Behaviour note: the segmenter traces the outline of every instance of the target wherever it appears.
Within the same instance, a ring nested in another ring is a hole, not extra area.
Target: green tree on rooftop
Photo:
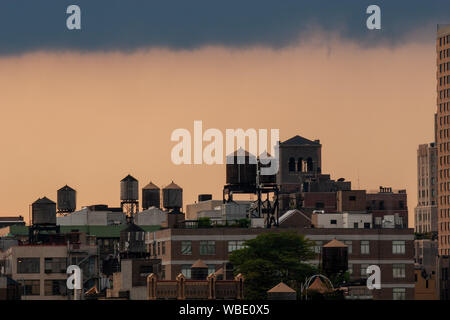
[[[309,276],[313,275],[316,271],[315,267],[305,262],[315,258],[315,254],[312,248],[315,242],[305,239],[303,235],[290,232],[271,233],[259,234],[255,239],[249,240],[245,242],[246,247],[232,252],[230,256],[230,262],[235,266],[235,274],[241,273],[245,279],[245,299],[267,299],[267,291],[282,281],[287,284],[298,292],[300,288],[300,284]]]

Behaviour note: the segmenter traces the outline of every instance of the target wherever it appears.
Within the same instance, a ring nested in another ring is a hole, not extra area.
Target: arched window
[[[292,156],[290,159],[289,157],[289,172],[295,172],[295,160]]]
[[[308,172],[312,172],[313,170],[313,162],[311,157],[310,156],[307,160],[307,170]]]
[[[297,166],[297,170],[298,172],[302,172],[303,170],[303,160],[302,158],[298,158]]]

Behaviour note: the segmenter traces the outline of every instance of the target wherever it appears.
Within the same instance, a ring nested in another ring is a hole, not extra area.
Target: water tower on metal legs
[[[138,180],[131,176],[132,175],[128,175],[123,179],[121,180],[120,185],[120,193],[121,207],[123,211],[128,217],[132,219],[137,212],[139,208],[139,195]]]
[[[69,214],[75,211],[76,209],[76,190],[75,190],[67,185],[64,186],[57,191],[57,213],[61,215],[64,215]]]

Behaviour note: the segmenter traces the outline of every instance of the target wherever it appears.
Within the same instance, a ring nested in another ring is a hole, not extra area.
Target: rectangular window
[[[322,247],[323,241],[315,241],[314,240],[315,244],[313,249],[316,254],[320,254],[321,253],[321,249]]]
[[[365,240],[362,240],[360,244],[360,248],[361,254],[369,254],[370,252],[370,245],[369,241]]]
[[[230,240],[232,241],[228,241],[228,253],[230,253],[234,251],[234,250],[238,250],[244,248],[244,241],[240,240]]]
[[[343,244],[347,245],[347,250],[348,254],[352,254],[352,242],[351,240],[347,240],[343,242],[345,243]]]
[[[45,258],[45,273],[66,273],[67,266],[67,262],[66,258]]]
[[[360,269],[360,275],[362,279],[363,279],[367,278],[367,272],[368,264],[361,264]]]
[[[330,219],[330,224],[335,225],[337,225],[337,220],[333,219],[331,221]]]
[[[40,258],[17,258],[17,273],[40,273]]]
[[[353,273],[353,265],[352,264],[348,264],[348,271],[349,275],[352,275]]]
[[[165,255],[165,248],[166,250],[165,245],[165,241],[163,241],[162,244],[162,255]]]
[[[359,224],[356,222],[355,224],[354,222],[354,227],[355,229],[359,228]]]
[[[393,300],[406,300],[406,288],[393,288]]]
[[[208,275],[212,274],[216,272],[216,265],[212,264],[208,264],[207,267],[208,265]]]
[[[375,224],[379,226],[382,224],[382,218],[380,217],[375,217]]]
[[[191,265],[182,265],[182,269],[181,272],[187,279],[191,279]]]
[[[44,285],[44,292],[45,296],[66,296],[67,294],[67,286],[66,281],[68,280],[45,280]]]
[[[181,254],[184,255],[191,255],[192,253],[192,242],[190,241],[182,241],[181,246]]]
[[[393,241],[392,242],[392,253],[395,254],[405,254],[405,241],[403,240],[395,240]]]
[[[364,223],[364,229],[370,229],[370,223]]]
[[[161,279],[164,280],[165,280],[166,276],[165,273],[166,273],[165,271],[166,267],[165,265],[161,265]]]
[[[23,281],[23,294],[26,295],[40,295],[40,280],[27,280]]]
[[[405,278],[405,264],[393,264],[393,278]]]
[[[215,241],[200,241],[200,255],[214,255],[215,253]]]
[[[356,201],[356,196],[349,196],[349,201]]]

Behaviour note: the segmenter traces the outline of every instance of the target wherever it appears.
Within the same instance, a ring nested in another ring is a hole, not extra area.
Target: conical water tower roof
[[[319,277],[316,277],[316,278],[313,282],[309,287],[308,290],[318,291],[320,293],[324,293],[332,291],[323,283]]]
[[[246,164],[252,163],[256,163],[256,161],[257,157],[246,150],[240,147],[240,148],[226,156],[226,164],[241,164],[248,163]],[[235,160],[237,157],[237,163],[236,160]]]
[[[227,155],[227,157],[234,157],[244,155],[242,156],[249,157],[255,157],[255,156],[246,150],[241,147],[235,151],[234,152]]]
[[[124,181],[136,181],[138,180],[133,177],[133,175],[132,177],[129,173],[126,177],[121,180],[121,182]]]
[[[150,181],[145,187],[142,188],[144,189],[157,190],[161,189],[160,188]]]
[[[33,203],[34,204],[54,204],[56,203],[46,197],[45,196],[42,198],[40,198]]]
[[[199,259],[190,267],[193,268],[208,268],[208,266],[200,259]]]
[[[64,186],[57,191],[75,191],[74,189],[67,185]]]
[[[343,243],[335,239],[334,239],[332,240],[323,246],[324,247],[346,247],[348,246]]]
[[[269,292],[287,293],[296,292],[296,291],[284,283],[282,282],[280,282],[280,283],[268,291]]]
[[[183,189],[180,187],[172,181],[170,184],[163,188],[166,189]]]

